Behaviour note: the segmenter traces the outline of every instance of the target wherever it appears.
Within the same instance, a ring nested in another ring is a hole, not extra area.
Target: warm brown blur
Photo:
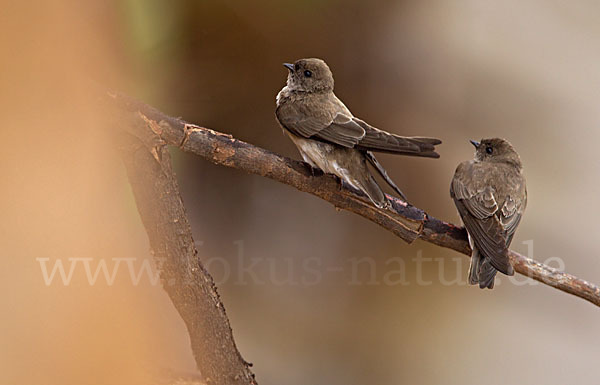
[[[600,185],[596,143],[600,143],[600,4],[590,2],[465,0],[461,1],[186,1],[178,2],[129,0],[109,2],[42,2],[34,6],[13,2],[0,12],[0,103],[2,110],[0,237],[3,264],[0,275],[0,384],[149,384],[163,371],[193,372],[194,364],[184,326],[163,290],[145,278],[133,285],[126,264],[139,268],[152,257],[124,171],[98,116],[100,110],[88,101],[90,83],[120,90],[167,112],[288,156],[300,158],[274,119],[274,99],[287,75],[281,63],[303,57],[322,57],[334,72],[337,94],[356,115],[383,129],[400,134],[441,137],[440,160],[381,156],[381,162],[412,203],[445,220],[459,221],[448,191],[455,165],[474,154],[468,139],[496,136],[507,138],[521,155],[528,183],[529,203],[512,248],[526,254],[533,243],[534,257],[583,278],[600,284],[600,263],[597,243]],[[365,220],[273,181],[211,164],[173,150],[175,167],[201,256],[218,283],[242,356],[253,363],[259,384],[418,384],[597,383],[595,369],[600,353],[600,311],[592,305],[548,287],[500,277],[493,292],[465,286],[468,260],[461,255],[417,241],[411,246]],[[46,286],[41,266],[61,261],[67,268],[77,258],[71,283],[65,287],[58,276]],[[83,266],[89,262],[92,274],[103,260],[111,271],[118,258],[122,260],[113,285],[107,284],[102,272],[91,286]],[[448,285],[460,273],[460,283]]]

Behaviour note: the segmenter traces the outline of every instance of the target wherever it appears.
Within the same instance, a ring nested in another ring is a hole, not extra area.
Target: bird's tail
[[[367,151],[366,156],[369,161],[378,172],[381,176],[399,195],[405,202],[407,201],[406,197],[393,181],[388,175],[386,171],[380,163],[379,163],[371,151]]]
[[[360,191],[364,194],[371,200],[373,204],[379,208],[382,208],[389,204],[382,190],[368,170],[365,163],[363,172],[358,175],[351,175],[347,173],[343,173],[341,176],[342,183],[346,184],[355,189]]]
[[[373,177],[370,174],[360,180],[357,180],[360,190],[364,192],[375,205],[379,208],[385,207],[388,203],[384,193]]]
[[[491,264],[489,260],[482,255],[477,248],[474,248],[471,258],[468,280],[471,285],[479,284],[480,289],[487,288],[492,289],[494,286],[495,278],[497,271]]]

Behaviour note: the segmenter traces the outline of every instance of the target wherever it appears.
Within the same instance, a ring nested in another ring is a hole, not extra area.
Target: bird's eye
[[[487,146],[486,149],[485,148],[487,154],[492,154],[493,152],[493,148],[491,146]]]
[[[306,77],[310,77],[312,76],[312,72],[308,70],[305,70],[304,72],[304,76]]]

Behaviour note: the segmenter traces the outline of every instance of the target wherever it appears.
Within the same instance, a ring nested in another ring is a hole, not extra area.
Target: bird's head
[[[483,162],[508,163],[520,169],[522,168],[520,157],[509,142],[500,138],[493,138],[489,139],[483,139],[479,142],[471,140],[470,142],[476,147],[475,156],[475,160]]]
[[[323,60],[316,58],[310,58],[306,59],[299,59],[294,64],[284,63],[284,65],[289,71],[287,82],[287,87],[292,90],[296,91],[311,92],[328,92],[333,91],[334,85],[333,76],[328,66]]]

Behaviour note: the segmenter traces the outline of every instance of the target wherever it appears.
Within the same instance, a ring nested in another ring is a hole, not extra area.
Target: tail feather
[[[474,285],[479,283],[479,272],[481,265],[483,261],[483,257],[476,248],[473,248],[472,255],[470,261],[470,266],[469,270],[468,279],[469,284]]]
[[[471,258],[468,280],[470,285],[479,285],[480,288],[487,288],[492,289],[494,286],[495,278],[497,271],[485,257],[481,254],[477,248],[474,248]]]
[[[386,171],[380,163],[379,163],[371,151],[367,151],[366,156],[369,161],[378,172],[381,176],[399,195],[405,202],[407,201],[406,197],[393,181],[388,175]]]
[[[479,288],[486,288],[493,289],[496,275],[498,270],[491,265],[489,260],[485,259],[480,268],[479,277]]]
[[[351,175],[346,172],[343,172],[342,183],[346,184],[357,190],[359,190],[369,198],[373,204],[379,208],[385,207],[388,203],[387,198],[378,184],[368,171],[365,163],[364,168],[364,173],[360,177]]]
[[[368,177],[362,180],[358,181],[360,188],[378,208],[382,208],[386,206],[387,202],[385,195],[382,190],[373,177],[369,175]]]

